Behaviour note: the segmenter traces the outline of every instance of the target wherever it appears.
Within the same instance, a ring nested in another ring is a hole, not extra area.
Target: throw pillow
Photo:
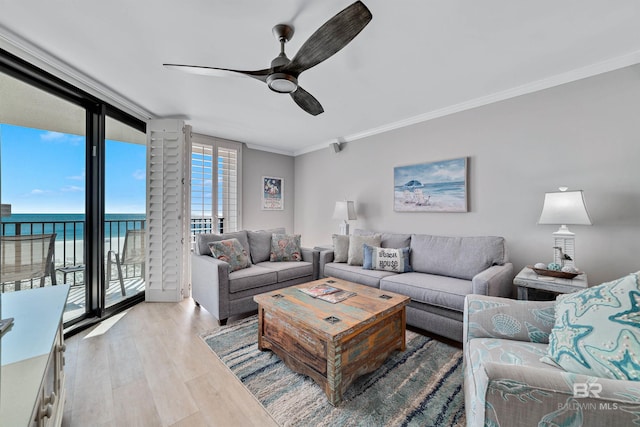
[[[279,234],[273,233],[272,238],[270,260],[271,262],[294,261],[301,261],[302,257],[300,247],[301,236],[299,234],[295,235]]]
[[[252,231],[247,231],[251,257],[254,264],[266,261],[269,261],[271,248],[272,237],[273,233],[284,234],[286,229],[282,228],[277,228],[275,229]]]
[[[209,243],[209,247],[213,256],[216,258],[229,264],[231,272],[246,268],[250,266],[249,256],[238,239],[234,238],[231,239],[218,241]]]
[[[363,269],[376,270],[395,272],[398,273],[411,272],[410,259],[409,255],[410,251],[409,247],[397,249],[388,248],[374,247],[364,244],[363,247]]]
[[[344,263],[348,261],[349,239],[349,235],[338,235],[334,234],[332,236],[334,252],[334,262]]]
[[[556,320],[549,339],[548,355],[540,360],[546,363],[557,364],[569,372],[607,378],[640,381],[640,297],[639,272],[614,281],[606,283],[571,294],[562,295],[557,298],[555,306]]]
[[[381,235],[379,234],[369,236],[359,236],[351,235],[349,242],[348,259],[347,261],[349,265],[363,266],[363,245],[366,244],[370,246],[380,247],[381,239]]]

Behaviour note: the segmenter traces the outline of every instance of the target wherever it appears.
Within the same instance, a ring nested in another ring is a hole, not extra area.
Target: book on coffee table
[[[357,293],[343,290],[339,290],[333,293],[319,296],[317,298],[334,304],[345,300],[348,298],[356,295]]]
[[[335,293],[341,290],[325,283],[322,283],[309,288],[300,288],[300,292],[301,291],[315,298],[321,296]]]
[[[352,296],[356,295],[356,293],[347,291],[337,288],[333,287],[326,283],[322,283],[309,288],[300,288],[300,292],[301,291],[315,298],[321,299],[334,304],[338,302],[343,301],[348,298]]]

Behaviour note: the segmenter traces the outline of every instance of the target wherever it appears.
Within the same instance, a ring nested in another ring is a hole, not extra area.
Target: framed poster
[[[283,178],[276,177],[262,176],[262,201],[261,206],[262,210],[284,210],[284,195],[283,188],[284,182]]]
[[[454,159],[406,166],[394,167],[394,211],[401,212],[467,212],[467,157]]]

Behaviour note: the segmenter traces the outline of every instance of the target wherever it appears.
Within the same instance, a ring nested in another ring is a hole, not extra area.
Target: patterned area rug
[[[273,352],[257,350],[257,316],[252,316],[203,336],[205,342],[261,403],[281,426],[461,426],[465,425],[463,388],[462,350],[407,330],[407,349],[403,352],[395,351],[379,369],[358,379],[350,385],[338,407],[331,406],[319,386],[307,376],[292,372]]]

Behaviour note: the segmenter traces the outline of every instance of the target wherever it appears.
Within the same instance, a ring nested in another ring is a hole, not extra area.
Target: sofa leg
[[[229,319],[226,318],[224,319],[222,319],[218,320],[218,325],[221,326],[225,326],[227,324],[227,320]]]

